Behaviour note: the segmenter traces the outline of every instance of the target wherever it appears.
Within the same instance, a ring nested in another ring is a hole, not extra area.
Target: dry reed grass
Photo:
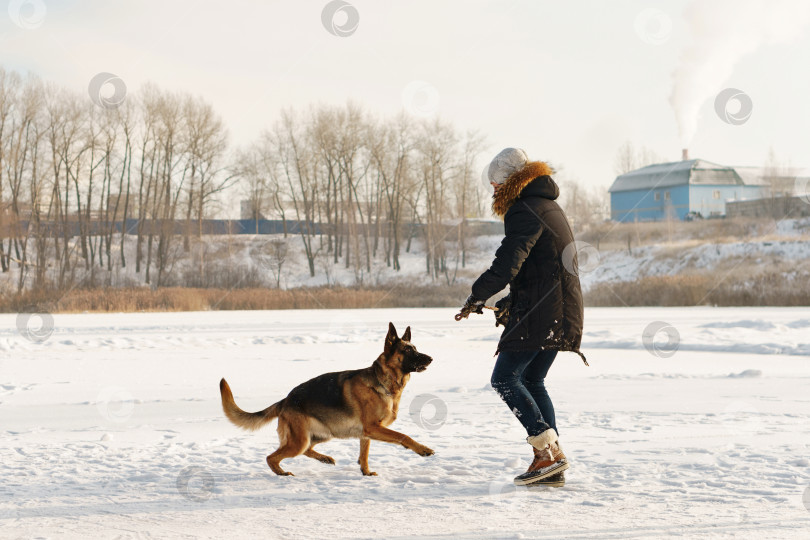
[[[245,310],[292,309],[314,309],[406,307],[443,307],[460,306],[469,293],[468,285],[455,285],[447,287],[424,287],[402,286],[366,288],[326,287],[287,289],[289,290],[260,288],[223,289],[183,288],[177,287],[156,289],[134,288],[77,289],[65,292],[55,290],[29,291],[22,294],[0,298],[0,312],[19,312],[33,306],[52,312],[115,312],[170,311]]]
[[[741,280],[718,280],[718,276],[713,274],[664,276],[654,276],[642,278],[631,282],[603,282],[592,287],[584,296],[586,306],[685,306],[704,305],[729,306],[810,306],[810,290],[806,286],[808,275],[800,275],[789,277],[780,272],[767,272]]]

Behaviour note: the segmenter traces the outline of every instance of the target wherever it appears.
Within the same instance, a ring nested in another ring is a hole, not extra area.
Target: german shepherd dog
[[[396,431],[386,428],[396,420],[401,395],[412,372],[423,372],[432,361],[432,357],[418,352],[410,342],[411,334],[409,326],[400,339],[393,324],[389,322],[389,329],[385,341],[384,351],[368,368],[322,374],[296,387],[283,399],[261,411],[253,413],[244,412],[235,404],[232,392],[224,377],[219,383],[224,414],[234,424],[243,429],[256,430],[278,417],[279,448],[266,458],[267,464],[276,475],[293,475],[280,467],[281,460],[303,454],[327,464],[336,464],[333,458],[314,451],[316,445],[334,438],[360,438],[359,464],[363,475],[377,475],[368,468],[370,439],[401,445],[423,456],[433,455],[433,450]]]

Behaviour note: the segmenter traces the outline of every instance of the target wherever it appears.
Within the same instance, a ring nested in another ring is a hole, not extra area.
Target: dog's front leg
[[[422,456],[429,456],[434,454],[433,450],[415,441],[406,435],[384,427],[381,425],[364,426],[363,436],[367,438],[401,445],[409,449]]]
[[[363,475],[368,476],[376,476],[378,473],[370,471],[368,463],[368,459],[370,446],[370,439],[364,437],[360,439],[360,453],[359,457],[358,462],[361,468]]]

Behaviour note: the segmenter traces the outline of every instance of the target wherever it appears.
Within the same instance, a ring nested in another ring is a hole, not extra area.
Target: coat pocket
[[[530,310],[529,299],[525,294],[519,295],[515,298],[513,292],[512,307],[510,313],[510,321],[509,340],[524,340],[528,337],[529,331],[529,327],[527,318]]]

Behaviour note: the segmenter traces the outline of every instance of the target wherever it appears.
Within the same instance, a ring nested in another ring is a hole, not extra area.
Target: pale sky
[[[487,150],[481,155],[481,166],[505,146],[523,147],[532,159],[548,160],[564,169],[564,175],[590,186],[607,186],[614,180],[614,161],[618,147],[626,140],[648,147],[668,160],[680,160],[682,144],[670,99],[674,73],[684,50],[695,40],[684,12],[689,0],[550,1],[479,1],[351,0],[360,21],[348,37],[333,36],[321,22],[326,0],[253,1],[149,0],[12,0],[0,14],[0,64],[8,70],[29,71],[58,84],[86,93],[90,79],[99,72],[111,72],[124,80],[129,92],[136,92],[148,80],[165,89],[189,91],[210,101],[229,127],[231,145],[245,145],[273,123],[282,107],[303,108],[312,103],[344,104],[349,98],[363,104],[370,112],[390,116],[405,107],[425,115],[437,114],[463,129],[476,129],[486,136]],[[737,60],[720,83],[709,82],[713,95],[702,103],[689,155],[728,165],[763,165],[771,146],[786,165],[810,167],[810,27],[799,23],[795,36],[777,32],[784,39],[765,41]],[[751,98],[754,110],[742,125],[727,124],[715,113],[714,96],[727,87],[739,88]],[[702,22],[719,33],[727,31],[735,13],[722,13]],[[419,89],[420,101],[408,102],[409,91]],[[339,26],[348,21],[345,10],[334,17]],[[720,40],[719,46],[737,47],[735,40]]]

